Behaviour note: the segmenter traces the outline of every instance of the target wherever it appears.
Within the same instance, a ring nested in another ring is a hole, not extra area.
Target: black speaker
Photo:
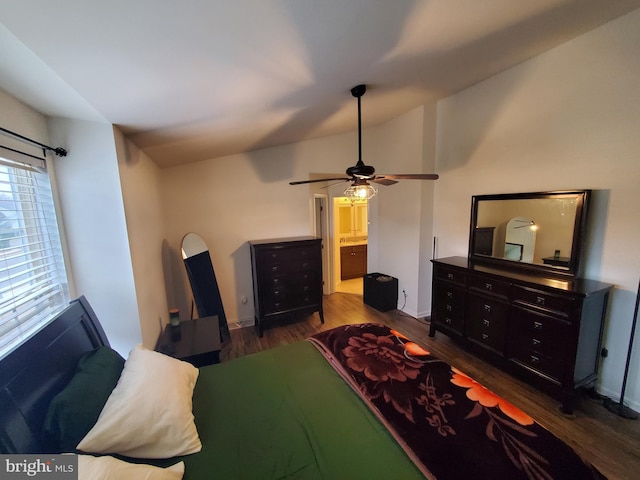
[[[379,273],[366,274],[363,278],[363,299],[364,303],[382,312],[397,309],[398,299],[398,279],[390,276]]]

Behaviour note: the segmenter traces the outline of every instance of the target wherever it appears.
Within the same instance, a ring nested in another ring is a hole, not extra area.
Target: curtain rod
[[[34,140],[2,127],[0,127],[0,131],[4,133],[15,137],[21,140],[38,146],[46,150],[52,151],[58,156],[63,157],[67,155],[67,151],[64,148],[58,147],[57,148],[46,145]]]

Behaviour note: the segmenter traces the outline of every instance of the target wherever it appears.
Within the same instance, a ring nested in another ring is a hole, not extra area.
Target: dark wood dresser
[[[594,385],[597,376],[603,329],[609,293],[613,286],[606,283],[578,278],[560,279],[535,273],[522,273],[470,263],[466,257],[450,257],[433,260],[433,286],[430,337],[439,331],[461,341],[470,350],[533,385],[559,398],[564,412],[571,413],[574,409],[577,389]]]
[[[249,241],[251,255],[256,329],[260,337],[263,332],[263,322],[275,320],[280,317],[297,313],[318,312],[322,323],[324,323],[322,299],[322,274],[321,239],[313,237],[294,237],[286,238]]]

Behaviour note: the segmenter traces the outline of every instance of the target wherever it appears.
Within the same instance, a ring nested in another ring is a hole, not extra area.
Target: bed
[[[599,471],[576,454],[571,448],[520,411],[398,332],[377,324],[348,325],[324,331],[308,339],[223,363],[197,369],[176,359],[135,347],[126,361],[110,349],[108,340],[88,302],[82,297],[72,302],[57,318],[0,363],[0,448],[3,453],[35,454],[71,452],[92,460],[108,459],[128,466],[177,475],[159,478],[209,479],[342,478],[493,478],[554,478],[559,479],[604,478]],[[119,436],[117,441],[138,442],[136,447],[120,447],[103,439]],[[155,367],[136,363],[138,358],[153,359]],[[171,417],[173,410],[182,410],[181,416]],[[181,398],[174,406],[174,393]]]

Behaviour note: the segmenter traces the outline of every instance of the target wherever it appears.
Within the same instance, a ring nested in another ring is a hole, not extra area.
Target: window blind
[[[68,287],[50,182],[48,174],[28,164],[21,164],[0,156],[0,358],[3,357],[49,322],[53,317],[67,306],[69,301]]]

